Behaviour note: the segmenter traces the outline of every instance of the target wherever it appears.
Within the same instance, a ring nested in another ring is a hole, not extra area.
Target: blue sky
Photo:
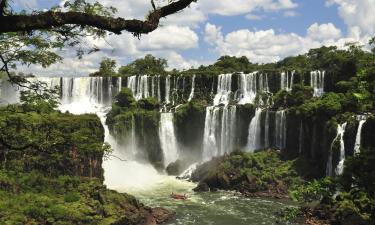
[[[375,32],[375,0],[230,0],[199,0],[197,3],[177,14],[162,21],[162,26],[156,31],[148,35],[143,35],[140,41],[125,33],[119,36],[115,35],[107,36],[106,41],[87,39],[87,43],[101,47],[102,51],[85,57],[82,61],[76,60],[73,49],[65,49],[62,53],[65,57],[63,62],[45,70],[38,67],[30,68],[38,73],[45,74],[58,71],[68,75],[81,75],[95,70],[103,57],[115,58],[120,66],[149,53],[168,59],[171,68],[184,69],[214,62],[221,55],[247,56],[253,62],[263,63],[277,61],[287,56],[305,53],[308,49],[328,45],[336,45],[342,48],[345,43],[355,41],[365,44]],[[103,4],[113,6],[119,9],[118,16],[126,18],[137,18],[142,19],[147,12],[151,8],[149,0],[100,0]],[[24,9],[47,9],[62,2],[59,0],[14,0],[13,6],[15,10]],[[158,5],[163,5],[167,1],[159,0]],[[78,68],[72,70],[72,66]]]

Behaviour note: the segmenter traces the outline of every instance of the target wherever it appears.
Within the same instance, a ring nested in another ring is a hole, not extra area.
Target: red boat
[[[179,194],[171,193],[170,197],[177,200],[186,200],[187,198],[186,194]]]

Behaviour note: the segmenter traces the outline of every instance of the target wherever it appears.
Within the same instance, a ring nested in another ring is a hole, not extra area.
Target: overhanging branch
[[[54,12],[50,11],[34,15],[12,15],[0,17],[0,33],[15,32],[25,31],[42,30],[50,29],[67,25],[74,25],[89,26],[115,33],[120,35],[122,31],[126,31],[137,34],[146,34],[151,32],[159,26],[159,22],[161,18],[168,16],[186,8],[193,2],[197,0],[180,0],[155,10],[150,13],[145,21],[133,19],[129,20],[121,18],[117,18],[94,15],[80,12]],[[4,0],[0,0],[2,4]]]

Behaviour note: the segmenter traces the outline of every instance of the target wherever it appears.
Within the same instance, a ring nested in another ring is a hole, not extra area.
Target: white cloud
[[[205,27],[204,40],[211,45],[213,45],[217,43],[218,42],[222,42],[223,36],[222,38],[221,28],[209,23],[207,23]]]
[[[214,1],[210,0],[199,0],[198,3],[200,7],[203,12],[208,13],[217,14],[227,16],[238,15],[252,12],[256,10],[260,9],[268,11],[276,11],[296,8],[299,5],[291,0],[276,0],[278,1],[272,0],[233,0],[229,1],[225,0],[218,0]]]
[[[314,23],[308,28],[307,32],[307,36],[315,40],[324,41],[322,40],[336,39],[340,37],[341,37],[341,30],[337,28],[331,23],[323,24],[319,25],[318,23]]]
[[[262,16],[253,14],[248,14],[244,16],[246,17],[245,18],[249,20],[260,20],[265,17]]]
[[[286,11],[283,13],[284,17],[295,17],[299,14],[295,11],[289,10],[291,11]]]
[[[137,48],[142,51],[163,50],[184,50],[198,47],[198,38],[197,34],[188,27],[172,26],[168,26],[164,27],[161,27],[156,30],[148,35],[142,36],[141,40],[137,41]]]
[[[301,36],[294,33],[285,33],[278,34],[273,29],[253,31],[245,29],[234,31],[224,35],[220,32],[220,28],[210,24],[206,24],[205,35],[205,41],[212,43],[215,43],[214,50],[220,55],[242,56],[246,56],[253,62],[264,63],[277,61],[286,57],[306,53],[309,49],[319,47],[323,45],[332,46],[330,45],[335,45],[341,48],[348,42],[358,41],[364,44],[367,40],[363,38],[341,38],[341,31],[332,24],[328,23],[329,24],[312,24],[309,28],[306,36]]]
[[[337,5],[339,14],[348,27],[349,30],[354,28],[355,29],[360,29],[362,35],[373,35],[375,32],[375,0],[326,0],[326,5],[328,6]]]

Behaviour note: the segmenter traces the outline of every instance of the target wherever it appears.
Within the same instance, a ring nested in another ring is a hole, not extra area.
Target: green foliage
[[[109,58],[103,58],[101,62],[100,63],[99,71],[98,71],[94,73],[90,74],[90,76],[110,77],[117,75],[116,74],[115,70],[116,68],[116,61]]]
[[[52,112],[58,107],[59,103],[57,93],[58,93],[58,89],[57,88],[42,92],[36,92],[29,90],[25,91],[21,91],[21,94],[20,101],[22,105],[22,109],[26,112],[30,112],[32,111],[40,113],[50,113]]]
[[[80,194],[76,192],[69,192],[65,194],[64,199],[65,202],[75,202],[79,201],[80,197]]]
[[[45,113],[31,112],[26,113],[14,111],[11,107],[1,108],[0,121],[0,145],[2,149],[0,153],[0,161],[3,168],[25,171],[37,170],[48,175],[56,175],[65,174],[72,175],[81,173],[77,166],[82,166],[83,172],[81,175],[89,176],[93,175],[102,176],[102,169],[89,166],[87,160],[100,160],[110,150],[108,145],[103,145],[104,135],[104,130],[99,119],[96,115],[82,115],[78,116],[56,112]],[[94,174],[89,174],[91,169],[95,171]]]
[[[144,57],[145,58],[138,59],[131,63],[126,66],[122,66],[119,70],[119,74],[123,76],[132,75],[162,75],[168,73],[164,70],[167,66],[167,60],[159,58],[157,58],[149,54]]]
[[[221,177],[230,177],[230,186],[228,187],[224,186],[219,182],[217,187],[213,187],[211,188],[233,189],[242,192],[256,192],[267,191],[271,192],[277,190],[277,193],[287,195],[288,189],[302,184],[303,180],[294,167],[294,161],[282,161],[278,152],[269,150],[270,151],[264,151],[253,153],[235,152],[228,156],[225,156],[219,159],[217,164],[213,167],[211,166],[208,171],[208,174],[203,181],[207,180],[207,184],[212,184],[214,179],[222,179]],[[224,174],[224,176],[220,176],[217,178],[217,174]],[[201,167],[204,168],[205,164]]]
[[[138,105],[141,109],[150,110],[155,110],[159,109],[160,105],[160,104],[157,99],[152,97],[147,97],[149,98],[146,98],[139,100],[137,104],[138,104]]]
[[[325,179],[311,181],[299,186],[294,186],[294,188],[290,191],[290,195],[293,200],[298,201],[302,201],[306,202],[317,201],[324,197],[328,197],[330,195],[335,192],[333,181],[332,182],[331,178],[323,178]]]
[[[115,100],[116,100],[115,104],[120,107],[129,108],[134,107],[136,103],[136,100],[134,99],[132,91],[128,88],[123,88],[120,93],[115,96]]]
[[[106,224],[110,224],[125,218],[128,215],[135,218],[141,217],[142,213],[138,203],[133,196],[118,193],[114,191],[107,190],[103,184],[97,179],[84,179],[79,177],[67,176],[53,178],[44,176],[38,172],[28,173],[16,172],[0,170],[0,220],[5,224]],[[12,189],[4,188],[4,182],[12,183]],[[33,179],[34,182],[30,183]]]

